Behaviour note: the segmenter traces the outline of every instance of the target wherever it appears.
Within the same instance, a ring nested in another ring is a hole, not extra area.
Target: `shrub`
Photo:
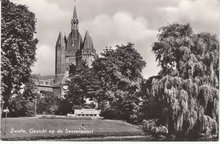
[[[58,109],[59,98],[55,96],[52,92],[48,92],[44,91],[42,92],[43,96],[44,97],[39,98],[37,101],[37,114],[55,114]]]
[[[12,104],[10,112],[8,116],[15,117],[26,116],[31,117],[29,116],[34,116],[35,114],[34,101],[28,100],[23,99],[18,96],[12,99]]]
[[[155,119],[151,119],[149,120],[143,120],[142,124],[142,128],[146,135],[150,135],[149,134],[155,137],[159,136],[160,135],[165,135],[165,137],[168,133],[168,131],[167,127],[161,125],[157,126],[157,120]]]
[[[55,114],[64,115],[68,114],[66,113],[71,113],[72,112],[72,108],[75,108],[71,105],[73,104],[68,103],[70,102],[64,99],[60,100],[58,102],[58,108]]]
[[[147,134],[151,134],[151,131],[153,127],[157,127],[156,126],[155,120],[143,120],[142,124],[142,128],[146,135]]]

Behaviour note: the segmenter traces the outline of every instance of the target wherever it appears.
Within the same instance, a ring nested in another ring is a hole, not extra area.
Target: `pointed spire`
[[[76,0],[74,0],[74,5],[73,18],[74,20],[74,18],[77,19],[77,15],[76,4]]]
[[[88,30],[86,28],[85,39],[88,39],[90,36]]]
[[[77,19],[77,13],[76,6],[74,5],[73,18],[74,20],[74,18]]]
[[[71,29],[74,30],[72,29],[77,29],[78,28],[78,24],[79,22],[77,16],[77,12],[76,7],[74,2],[74,4],[73,17],[71,21]],[[75,0],[74,1],[75,3]]]
[[[56,46],[56,47],[59,46],[64,46],[64,40],[61,32],[60,31],[57,39]]]
[[[84,39],[83,47],[84,51],[86,49],[94,49],[93,44],[93,42],[91,36],[90,37],[89,33],[87,29],[86,32]]]

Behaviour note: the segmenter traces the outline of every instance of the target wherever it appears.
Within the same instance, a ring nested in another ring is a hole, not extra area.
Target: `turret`
[[[94,62],[95,57],[97,57],[96,50],[94,49],[93,42],[91,36],[90,36],[88,31],[86,31],[86,32],[83,43],[83,47],[81,51],[82,56],[82,60],[86,62],[87,63],[89,67],[91,67],[93,60]]]
[[[60,31],[57,39],[56,46],[56,47],[60,47],[65,45],[64,42],[64,40],[61,32]]]
[[[56,44],[55,49],[56,49],[55,56],[55,74],[58,75],[56,74],[61,74],[65,72],[65,44],[64,39],[60,31],[59,33]]]
[[[89,33],[87,29],[86,32],[84,39],[82,53],[90,53],[94,51],[93,42],[91,36],[90,37]]]

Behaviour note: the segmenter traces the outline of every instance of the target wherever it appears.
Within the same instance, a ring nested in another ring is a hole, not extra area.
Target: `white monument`
[[[68,117],[77,117],[84,118],[82,117],[96,119],[98,118],[101,118],[100,115],[101,110],[91,109],[75,109],[74,112],[74,114],[67,114]]]

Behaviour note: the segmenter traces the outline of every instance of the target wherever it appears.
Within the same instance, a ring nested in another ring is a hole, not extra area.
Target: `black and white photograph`
[[[1,125],[0,140],[5,142],[10,141],[36,141],[43,142],[47,141],[64,142],[139,142],[219,142],[219,55],[220,11],[220,0],[1,0],[1,45],[0,114]]]

